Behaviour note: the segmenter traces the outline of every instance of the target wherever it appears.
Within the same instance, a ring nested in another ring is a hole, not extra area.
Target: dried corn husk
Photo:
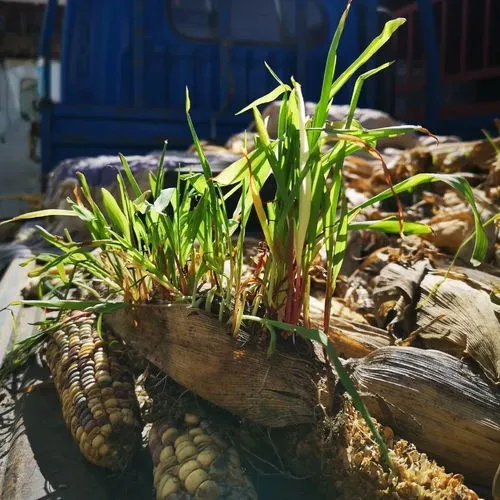
[[[484,188],[486,189],[487,196],[496,202],[500,202],[500,154],[497,153],[494,161],[490,163],[490,171],[486,180]]]
[[[460,266],[453,266],[452,270],[449,270],[448,267],[441,267],[435,270],[435,274],[449,277],[453,279],[458,279],[464,281],[473,288],[480,289],[490,294],[500,293],[500,270],[492,266],[488,266],[483,264],[480,268],[485,270],[471,268],[467,268]]]
[[[454,143],[435,145],[429,148],[423,147],[415,148],[409,151],[405,151],[398,162],[398,166],[411,165],[412,167],[411,173],[413,174],[421,172],[436,171],[451,173],[470,171],[478,168],[487,172],[489,169],[489,165],[494,159],[496,155],[496,149],[500,144],[500,139],[496,138],[491,143],[487,140]]]
[[[104,320],[114,333],[123,339],[139,353],[178,383],[218,406],[261,425],[276,427],[315,422],[314,414],[317,398],[315,381],[324,367],[312,357],[307,358],[291,343],[283,343],[269,359],[264,345],[251,338],[246,343],[232,335],[229,327],[221,323],[216,316],[181,304],[151,304],[128,306],[122,310],[104,315]]]
[[[448,469],[465,475],[467,480],[490,486],[500,460],[500,392],[485,382],[482,378],[471,371],[467,364],[445,353],[408,347],[385,347],[362,359],[351,362],[353,380],[375,418],[392,427],[399,435],[413,443],[422,451],[433,455]]]
[[[150,430],[149,443],[154,465],[154,482],[157,500],[166,500],[170,498],[200,499],[213,500],[221,498],[229,500],[257,500],[257,495],[251,483],[242,471],[237,451],[231,447],[218,435],[212,431],[208,422],[202,419],[195,413],[185,413],[183,421],[173,422],[166,420],[157,421]]]
[[[398,263],[389,263],[381,272],[378,278],[376,288],[373,294],[375,305],[375,314],[377,322],[380,327],[385,327],[389,326],[391,330],[401,334],[407,332],[411,327],[411,323],[412,319],[409,315],[410,306],[413,305],[420,283],[429,268],[429,262],[425,259],[412,266],[405,266]]]
[[[469,261],[474,247],[474,241],[470,241],[462,250],[461,246],[464,241],[474,230],[474,218],[468,206],[456,192],[449,191],[443,197],[437,213],[428,220],[425,219],[421,221],[431,226],[433,232],[420,237],[429,241],[438,248],[453,254],[460,250],[460,260]],[[498,212],[498,208],[486,197],[482,191],[474,190],[475,201],[482,219],[487,220]],[[494,255],[494,248],[498,231],[493,223],[484,228],[488,239],[488,248],[486,260],[491,259]]]
[[[395,263],[388,264],[382,271],[378,279],[374,294],[376,317],[379,325],[386,325],[400,337],[421,337],[427,347],[437,349],[459,357],[467,356],[472,358],[481,368],[492,383],[500,384],[500,307],[490,299],[500,290],[500,278],[479,270],[456,267],[450,272],[446,269],[432,271],[428,262],[422,261],[410,267]]]
[[[62,413],[66,423],[85,458],[94,464],[114,470],[120,470],[126,466],[140,440],[141,425],[138,418],[139,410],[135,396],[132,376],[119,352],[99,336],[95,327],[95,317],[87,315],[80,316],[74,315],[66,317],[60,329],[48,338],[46,352],[46,359],[62,404]]]
[[[492,383],[500,385],[500,307],[492,302],[488,292],[471,286],[465,281],[454,279],[446,279],[440,275],[428,274],[420,284],[420,301],[417,311],[417,326],[422,328],[419,334],[424,341],[426,346],[448,352],[458,357],[469,356],[478,364]],[[436,317],[441,317],[439,321],[431,322]]]
[[[357,358],[362,357],[377,349],[391,344],[391,338],[388,332],[365,323],[358,322],[338,317],[334,310],[331,315],[328,335],[339,355],[348,358]],[[322,329],[323,321],[324,306],[323,302],[311,296],[310,301],[310,315],[312,327]]]
[[[446,212],[437,214],[429,220],[422,221],[427,224],[432,228],[432,232],[427,235],[422,235],[422,237],[428,240],[438,248],[444,250],[453,254],[457,252],[463,242],[471,233],[474,229],[474,221],[473,216],[465,206],[463,209],[452,212]]]

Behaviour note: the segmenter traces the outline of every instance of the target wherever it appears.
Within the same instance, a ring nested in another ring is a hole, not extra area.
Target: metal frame
[[[450,6],[450,0],[418,0],[394,12],[395,16],[408,18],[407,50],[405,55],[406,67],[406,79],[396,82],[396,92],[398,96],[403,97],[410,92],[421,90],[425,92],[426,104],[424,113],[420,110],[413,110],[406,119],[423,119],[425,125],[434,131],[442,133],[456,133],[464,135],[479,135],[483,127],[491,125],[495,117],[494,112],[500,113],[500,98],[497,102],[470,104],[454,103],[450,105],[444,104],[442,99],[443,89],[446,85],[478,81],[484,79],[500,76],[500,65],[492,66],[490,59],[490,45],[491,35],[489,25],[492,7],[492,0],[475,0],[484,4],[484,25],[481,54],[482,67],[478,69],[467,68],[466,54],[469,37],[467,20],[472,6],[470,0],[460,0],[459,53],[459,71],[452,73],[446,71],[445,64],[450,28],[447,22],[447,13]],[[420,78],[412,73],[415,52],[423,48],[425,56],[425,74]],[[423,47],[414,47],[414,29],[419,29],[426,35],[422,37]],[[434,13],[436,7],[441,9],[441,23],[437,26]],[[416,12],[420,14],[420,26],[416,26]]]

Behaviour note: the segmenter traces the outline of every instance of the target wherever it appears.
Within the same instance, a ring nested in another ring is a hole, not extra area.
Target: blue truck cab
[[[306,100],[318,100],[324,67],[331,38],[347,2],[340,0],[67,0],[63,19],[61,43],[61,101],[56,103],[50,101],[51,75],[51,43],[58,0],[48,0],[41,38],[42,77],[41,126],[42,170],[46,174],[65,158],[103,154],[139,154],[162,148],[163,140],[168,139],[170,148],[184,148],[192,144],[185,117],[185,87],[189,88],[194,122],[200,137],[221,143],[248,125],[250,116],[234,116],[237,111],[274,87],[275,83],[264,65],[265,60],[283,80],[293,75],[302,85]],[[352,62],[379,30],[378,0],[355,0],[341,43],[338,66],[342,69]],[[361,106],[374,106],[377,94],[375,79],[367,83]],[[342,104],[348,101],[349,87],[335,101]]]

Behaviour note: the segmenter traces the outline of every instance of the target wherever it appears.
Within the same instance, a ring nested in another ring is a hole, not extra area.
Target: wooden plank
[[[0,365],[1,365],[14,337],[16,328],[15,325],[22,306],[9,306],[12,302],[22,299],[22,290],[27,282],[28,278],[28,274],[35,264],[31,263],[25,267],[21,267],[20,264],[27,259],[24,258],[15,258],[11,263],[7,269],[0,283]]]

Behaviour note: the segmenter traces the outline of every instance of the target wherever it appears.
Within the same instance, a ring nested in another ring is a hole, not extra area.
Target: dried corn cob
[[[370,431],[361,416],[354,408],[349,398],[345,395],[337,429],[341,434],[341,439],[345,442],[337,448],[338,464],[331,463],[329,467],[334,477],[341,483],[345,499],[376,498],[421,499],[444,500],[448,499],[463,500],[479,500],[477,494],[465,485],[463,475],[448,473],[434,461],[418,451],[415,446],[402,439],[397,439],[389,427],[382,428],[376,421],[375,424],[383,436],[390,450],[391,459],[397,473],[397,477],[393,477],[383,468],[378,448],[374,446]]]
[[[252,500],[256,499],[257,495],[252,485],[241,469],[237,451],[226,444],[218,435],[211,431],[207,422],[202,420],[195,414],[186,413],[183,422],[175,426],[165,420],[157,422],[152,426],[149,436],[149,442],[154,464],[154,482],[157,500],[203,499]]]
[[[46,350],[46,359],[62,404],[63,417],[84,456],[94,464],[115,470],[122,469],[131,457],[135,447],[139,441],[141,428],[138,418],[138,406],[135,396],[132,376],[120,358],[120,353],[107,342],[100,338],[95,328],[95,316],[80,314],[67,317],[59,330],[49,337]]]

